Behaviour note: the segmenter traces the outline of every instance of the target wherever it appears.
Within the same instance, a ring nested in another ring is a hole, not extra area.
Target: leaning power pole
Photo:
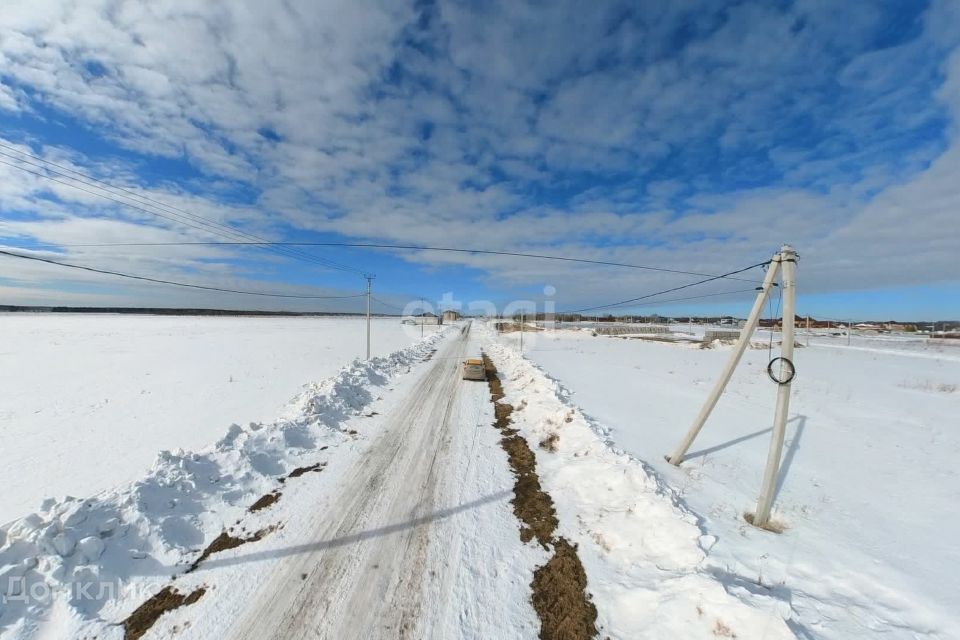
[[[718,401],[751,340],[764,305],[775,282],[778,271],[782,271],[781,281],[783,300],[781,355],[770,362],[767,368],[768,374],[778,385],[777,401],[771,441],[756,513],[753,518],[753,525],[763,527],[768,523],[772,506],[777,473],[779,469],[790,397],[791,385],[795,372],[793,361],[796,297],[795,279],[797,254],[793,246],[785,245],[773,256],[755,302],[729,360],[683,440],[667,459],[671,464],[678,466],[701,430]]]
[[[375,276],[372,274],[365,274],[364,276],[367,280],[366,303],[366,360],[370,360],[371,356],[371,300],[372,280]]]

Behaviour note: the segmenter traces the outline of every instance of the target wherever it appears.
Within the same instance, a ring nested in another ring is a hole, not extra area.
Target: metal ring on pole
[[[782,357],[775,357],[769,363],[767,369],[768,374],[771,379],[779,385],[785,385],[790,383],[793,379],[796,372],[794,364],[790,359]],[[774,373],[774,365],[780,360],[786,368],[786,372],[782,368],[779,376]],[[788,374],[784,377],[784,373]]]

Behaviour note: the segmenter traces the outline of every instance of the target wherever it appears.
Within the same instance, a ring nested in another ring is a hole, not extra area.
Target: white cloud
[[[21,110],[20,99],[16,91],[0,82],[0,110],[4,110],[10,112],[18,112]]]
[[[943,233],[958,209],[956,124],[960,119],[960,56],[956,2],[934,2],[916,37],[877,51],[871,43],[885,27],[878,6],[807,0],[780,11],[765,3],[742,3],[726,9],[705,1],[583,8],[580,2],[471,4],[448,2],[423,10],[392,2],[243,2],[7,0],[0,15],[0,67],[13,84],[0,86],[0,109],[23,109],[18,86],[125,147],[144,154],[187,159],[209,178],[198,192],[157,185],[145,193],[203,216],[266,233],[278,233],[277,220],[305,229],[400,242],[539,250],[713,272],[767,257],[783,240],[800,247],[808,291],[948,280],[950,256],[960,250],[957,234]],[[0,208],[52,220],[17,222],[16,232],[54,243],[77,237],[210,236],[89,197],[0,166]],[[612,279],[580,269],[496,257],[407,255],[418,264],[463,264],[487,271],[490,282],[518,285],[563,277],[580,298],[603,300],[626,286],[642,289],[662,281],[639,273]],[[45,147],[43,153],[127,186],[138,183],[138,169]],[[212,269],[202,261],[234,254],[182,252],[165,269]],[[953,128],[950,138],[910,138],[947,115]],[[232,186],[256,193],[256,203],[240,206],[226,204]],[[941,73],[938,103],[927,98],[934,71]],[[161,256],[147,254],[151,269]]]

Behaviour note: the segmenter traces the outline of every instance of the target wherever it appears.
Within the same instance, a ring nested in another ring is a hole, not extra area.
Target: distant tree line
[[[0,305],[0,312],[67,313],[99,313],[144,315],[197,316],[343,316],[351,316],[362,315],[357,313],[325,312],[268,311],[258,310],[235,310],[184,308],[119,307],[89,307]]]

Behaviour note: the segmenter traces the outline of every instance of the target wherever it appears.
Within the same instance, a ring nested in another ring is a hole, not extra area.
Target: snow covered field
[[[795,356],[798,370],[774,517],[787,528],[778,535],[747,526],[742,514],[753,510],[769,439],[776,386],[765,375],[768,333],[760,333],[702,434],[679,470],[662,460],[687,429],[731,348],[592,336],[589,331],[547,331],[525,335],[525,358],[516,353],[519,334],[496,335],[488,324],[455,327],[426,338],[393,320],[376,321],[373,362],[351,362],[363,349],[363,321],[338,319],[40,316],[1,316],[4,399],[0,438],[5,486],[0,539],[0,638],[121,637],[124,624],[163,586],[196,600],[152,620],[145,638],[305,637],[321,626],[340,638],[344,629],[364,629],[365,637],[393,638],[399,624],[418,637],[535,637],[537,621],[531,602],[532,578],[550,553],[534,541],[522,543],[510,496],[513,483],[485,384],[460,381],[460,361],[483,348],[497,366],[512,423],[534,452],[539,480],[557,510],[557,535],[577,545],[601,637],[627,640],[666,638],[960,638],[960,620],[953,605],[960,595],[960,554],[953,542],[960,482],[953,462],[960,450],[960,347],[904,338],[814,336]],[[216,540],[228,534],[242,546],[216,548]],[[81,497],[42,500],[57,493]]]
[[[45,497],[67,495],[86,496],[142,477],[161,450],[199,449],[221,438],[231,424],[273,419],[304,384],[329,377],[365,351],[365,320],[358,318],[303,318],[26,314],[0,314],[0,451],[4,457],[0,470],[0,524],[34,511]],[[397,319],[373,320],[372,355],[391,353],[419,339],[420,327],[402,327]]]
[[[608,428],[612,443],[647,463],[699,519],[703,533],[716,538],[703,565],[731,592],[769,597],[771,613],[779,609],[799,638],[959,638],[960,552],[955,542],[960,481],[955,467],[960,448],[960,347],[929,345],[913,339],[855,337],[848,348],[845,338],[813,337],[810,346],[795,353],[798,370],[774,516],[788,528],[780,535],[757,530],[744,523],[743,514],[754,509],[770,435],[776,386],[766,377],[767,348],[748,350],[730,386],[679,470],[664,461],[688,427],[730,352],[730,346],[703,350],[691,345],[591,336],[587,330],[526,334],[526,355],[571,393],[568,400],[592,419],[600,432]],[[498,341],[515,347],[519,335],[506,333]],[[769,334],[760,332],[755,340],[766,343]]]

